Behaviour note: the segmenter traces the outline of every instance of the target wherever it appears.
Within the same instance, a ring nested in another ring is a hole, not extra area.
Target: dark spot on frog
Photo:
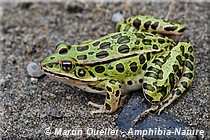
[[[145,58],[143,54],[142,54],[139,56],[140,64],[143,64],[145,62]]]
[[[126,25],[123,31],[129,31],[130,27],[131,26]]]
[[[153,49],[158,49],[158,46],[155,44],[153,44]]]
[[[53,68],[53,64],[47,64],[48,67]]]
[[[95,53],[93,52],[88,52],[89,55],[93,55]]]
[[[99,45],[100,49],[105,49],[110,48],[111,43],[109,42],[104,42]]]
[[[175,83],[175,78],[173,73],[170,73],[169,76],[169,82],[171,86],[171,91],[174,87]]]
[[[77,51],[81,52],[84,51],[88,50],[89,48],[89,46],[87,45],[83,46],[79,46],[77,47]]]
[[[120,63],[116,65],[116,70],[121,73],[124,71],[124,65],[121,63]]]
[[[111,106],[109,104],[105,103],[105,109],[107,110],[111,110]]]
[[[96,66],[95,69],[96,72],[99,73],[103,73],[105,70],[104,66]]]
[[[192,53],[193,51],[193,47],[191,45],[188,49],[188,51]]]
[[[139,79],[139,83],[143,83],[143,79]]]
[[[141,20],[139,20],[138,18],[133,21],[133,26],[137,28],[138,29],[139,29],[141,24]]]
[[[192,62],[194,62],[194,57],[191,55],[189,55],[188,59]]]
[[[152,24],[151,27],[153,30],[156,30],[158,26],[158,24],[160,23],[156,22]]]
[[[94,46],[98,46],[100,43],[100,41],[97,41],[92,44]]]
[[[153,42],[149,39],[143,39],[142,42],[144,45],[151,45],[151,42]]]
[[[132,62],[130,65],[130,68],[132,72],[136,72],[138,68],[137,63],[136,62]]]
[[[181,81],[181,84],[186,90],[187,86],[187,82],[183,81],[182,83]]]
[[[154,90],[155,92],[155,89],[152,85],[145,83],[143,83],[143,89],[148,90],[153,92]]]
[[[68,52],[67,48],[61,48],[59,51],[60,56],[61,55],[69,53]]]
[[[154,72],[158,74],[159,73],[159,69],[156,68],[152,66],[150,66],[147,70]]]
[[[96,57],[100,59],[107,57],[109,54],[107,51],[102,51],[97,53],[96,52]]]
[[[142,70],[146,70],[147,68],[147,63],[146,63],[142,66]]]
[[[116,90],[115,96],[118,97],[120,95],[120,91],[118,90]]]
[[[148,21],[144,23],[144,27],[147,31],[148,30],[150,25],[151,25],[151,21]]]
[[[130,42],[130,38],[127,36],[120,36],[117,41],[118,44],[122,44],[129,43]]]
[[[78,55],[77,58],[79,60],[86,60],[87,59],[87,55]]]
[[[155,79],[159,78],[158,77],[157,73],[151,72],[146,72],[145,75],[147,77],[151,77]]]
[[[117,82],[114,80],[109,80],[110,85],[111,84],[115,84]]]
[[[151,60],[150,59],[150,53],[149,52],[147,53],[146,54],[147,61]]]
[[[90,76],[95,77],[95,75],[90,71],[88,71],[90,75]]]
[[[184,32],[185,30],[185,28],[183,28],[178,31],[179,32]]]
[[[118,48],[118,52],[121,53],[128,53],[129,52],[129,48],[128,45],[122,45]]]
[[[128,81],[127,82],[128,85],[132,85],[134,83],[130,80]]]
[[[164,30],[167,31],[174,31],[179,27],[177,26],[170,26],[168,27],[164,27]],[[179,32],[179,31],[178,30],[178,32]]]
[[[188,79],[192,79],[193,78],[193,74],[191,73],[185,73],[184,72],[183,77],[187,77]]]
[[[183,63],[181,56],[179,55],[177,56],[176,57],[176,58],[181,66],[183,66],[184,61]]]
[[[163,71],[161,70],[159,70],[158,77],[158,79],[163,79]]]
[[[112,39],[116,39],[120,37],[122,34],[123,33],[118,33],[116,34],[111,36]]]
[[[107,91],[112,92],[112,88],[108,86],[106,86]],[[108,95],[108,94],[107,93],[107,95]]]
[[[164,39],[160,39],[159,37],[158,42],[161,44],[165,43],[165,40]]]
[[[192,71],[193,71],[194,67],[192,63],[191,62],[187,60],[185,63],[185,66],[188,68]]]
[[[179,88],[178,90],[177,88],[176,93],[177,95],[181,95],[182,93]]]
[[[135,45],[139,45],[140,43],[139,39],[138,41],[137,39],[135,42]]]
[[[174,63],[173,68],[174,72],[177,72],[179,70],[179,66],[175,64]]]
[[[145,38],[145,34],[144,36],[143,33],[135,33],[136,37],[139,38],[143,38],[141,39]]]
[[[81,69],[78,70],[78,76],[83,77],[86,75],[86,71],[85,70],[81,68]]]

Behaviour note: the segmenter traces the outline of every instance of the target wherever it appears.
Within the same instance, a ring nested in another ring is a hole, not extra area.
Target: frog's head
[[[41,62],[40,66],[42,71],[49,76],[60,81],[61,78],[62,80],[64,76],[67,75],[71,77],[72,74],[74,70],[75,66],[75,61],[68,56],[67,57],[68,50],[64,48],[67,48],[67,45],[65,44],[59,44],[56,49],[54,53],[47,57]]]
[[[55,79],[68,84],[85,84],[85,82],[96,81],[97,81],[97,79],[91,76],[86,68],[83,66],[78,65],[77,60],[75,59],[77,55],[74,50],[75,46],[69,46],[63,43],[62,44],[58,44],[54,53],[47,57],[42,61],[40,66],[42,71],[46,74],[54,79]]]

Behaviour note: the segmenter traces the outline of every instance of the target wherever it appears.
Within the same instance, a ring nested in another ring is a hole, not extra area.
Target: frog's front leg
[[[189,86],[193,79],[194,73],[194,52],[191,43],[183,42],[181,42],[176,46],[169,52],[167,52],[153,60],[146,71],[144,78],[143,87],[144,94],[148,101],[152,103],[152,107],[146,110],[137,117],[132,123],[133,126],[134,124],[142,118],[146,116],[149,112],[154,111],[158,111],[158,114],[166,107],[169,105],[183,93]]]
[[[99,105],[92,102],[88,102],[88,104],[94,107],[99,108],[99,110],[91,111],[91,114],[104,113],[112,113],[116,111],[122,104],[125,98],[125,95],[123,98],[121,95],[121,86],[120,82],[119,82],[115,80],[107,80],[103,81],[96,85],[96,87],[102,87],[102,85],[107,92],[105,101],[104,105]]]

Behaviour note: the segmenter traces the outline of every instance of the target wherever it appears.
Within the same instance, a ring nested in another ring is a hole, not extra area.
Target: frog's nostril
[[[56,58],[54,57],[50,57],[50,60],[54,60]]]

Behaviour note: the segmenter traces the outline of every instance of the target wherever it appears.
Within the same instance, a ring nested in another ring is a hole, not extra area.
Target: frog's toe
[[[90,101],[89,100],[88,105],[90,105],[97,108],[102,109],[103,109],[103,105],[101,105],[94,103]]]
[[[147,116],[150,111],[148,108],[147,110],[146,110],[136,117],[135,120],[132,121],[131,125],[133,126],[139,121],[140,121]]]
[[[90,105],[94,107],[98,108],[98,110],[90,111],[90,112],[92,115],[102,113],[106,113],[106,111],[104,109],[104,105],[100,105],[92,102],[90,101],[89,100],[88,105]]]
[[[101,109],[98,110],[90,111],[91,115],[103,113],[105,113],[105,111]]]
[[[132,121],[131,125],[133,126],[139,121],[146,117],[151,111],[154,111],[158,109],[158,106],[154,105],[150,108],[148,109],[147,109],[139,115],[136,117],[134,121]]]
[[[160,115],[160,114],[164,109],[165,107],[164,106],[162,107],[158,110],[158,115]]]

